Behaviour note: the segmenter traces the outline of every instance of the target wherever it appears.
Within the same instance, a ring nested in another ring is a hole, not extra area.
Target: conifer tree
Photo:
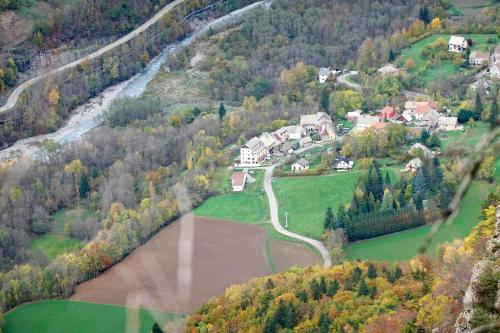
[[[324,224],[323,226],[325,231],[328,230],[333,229],[335,226],[335,218],[333,214],[332,209],[331,207],[328,207],[325,214],[324,220]]]
[[[500,121],[499,118],[499,112],[497,99],[498,97],[498,92],[493,98],[489,119],[490,126],[492,129],[497,127]]]
[[[368,267],[367,276],[368,278],[372,280],[376,278],[377,276],[377,272],[375,267],[371,262]]]
[[[477,121],[481,120],[481,116],[484,109],[481,99],[479,89],[477,89],[477,91],[475,101],[475,107],[474,112],[473,119]]]

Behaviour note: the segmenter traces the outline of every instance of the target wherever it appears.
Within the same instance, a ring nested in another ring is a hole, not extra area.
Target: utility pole
[[[288,212],[285,212],[285,228],[288,228]]]

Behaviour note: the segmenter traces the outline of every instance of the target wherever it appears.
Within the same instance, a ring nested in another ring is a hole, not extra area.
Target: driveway
[[[279,221],[278,208],[278,204],[272,186],[272,175],[276,165],[265,168],[264,185],[264,189],[268,198],[270,210],[271,221],[274,229],[281,234],[298,240],[310,244],[316,248],[320,253],[323,259],[324,265],[326,267],[331,267],[331,259],[328,251],[322,242],[292,232],[287,230],[281,225]]]

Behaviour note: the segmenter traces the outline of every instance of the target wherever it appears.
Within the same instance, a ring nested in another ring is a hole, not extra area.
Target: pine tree
[[[152,328],[152,333],[164,333],[164,332],[161,328],[159,324],[156,322],[155,322]]]
[[[482,113],[484,109],[481,99],[479,89],[477,89],[476,97],[475,101],[475,105],[474,114],[473,116],[474,120],[479,121],[481,118]]]
[[[377,276],[377,272],[375,267],[371,262],[368,267],[367,276],[368,278],[372,280],[376,278]]]
[[[423,144],[427,144],[428,139],[429,141],[430,135],[428,131],[424,129],[421,133],[420,138],[421,143]]]
[[[331,297],[335,295],[338,291],[340,287],[340,286],[337,280],[336,279],[332,281],[329,281],[326,293],[327,295],[327,296]]]
[[[362,270],[357,266],[356,266],[353,271],[352,279],[355,284],[359,282],[361,278],[362,274]]]
[[[326,281],[324,276],[321,276],[320,281],[320,289],[322,294],[325,294],[327,290],[327,286]]]
[[[441,145],[441,141],[437,132],[434,132],[430,137],[428,141],[428,143],[429,147],[434,148],[440,147]]]
[[[393,189],[392,188],[392,184],[389,172],[387,169],[385,176],[385,185],[384,183],[385,188]]]
[[[320,286],[316,280],[317,279],[313,279],[310,284],[311,293],[314,300],[319,300],[321,297],[321,290]]]
[[[346,220],[347,216],[346,213],[345,208],[343,205],[339,205],[336,222],[336,228],[345,228]]]
[[[328,230],[333,229],[335,226],[335,218],[333,214],[332,209],[331,207],[328,207],[325,214],[324,220],[324,224],[323,226],[325,231]]]
[[[428,6],[425,6],[421,8],[419,12],[419,19],[425,23],[425,24],[429,24],[431,21],[429,11],[427,7]]]
[[[325,313],[321,313],[320,316],[318,324],[320,333],[329,333],[330,331],[330,321],[328,317]]]
[[[489,119],[490,126],[492,129],[496,128],[499,124],[500,120],[499,119],[499,112],[497,99],[498,97],[498,92],[493,98]]]
[[[274,288],[275,286],[274,282],[269,278],[268,279],[266,282],[265,289],[269,290]]]
[[[321,93],[320,100],[320,110],[326,113],[330,112],[329,111],[329,92],[327,89],[323,89]]]
[[[90,191],[90,186],[87,175],[84,173],[81,174],[79,185],[79,193],[81,198],[85,198]]]
[[[370,290],[367,284],[366,283],[365,279],[361,279],[361,280],[359,284],[357,292],[357,296],[369,296],[370,292]]]
[[[222,121],[226,113],[226,110],[224,105],[221,101],[218,111],[218,113],[220,121]]]

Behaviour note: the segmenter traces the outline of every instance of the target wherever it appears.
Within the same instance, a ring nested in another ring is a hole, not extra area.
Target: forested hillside
[[[211,53],[204,61],[205,67],[210,70],[210,83],[214,96],[221,99],[242,100],[244,96],[254,95],[259,99],[271,92],[281,84],[280,72],[291,67],[300,62],[319,67],[343,67],[356,56],[358,48],[366,38],[371,37],[388,35],[393,31],[401,29],[416,17],[418,3],[397,0],[381,2],[362,1],[358,2],[347,1],[277,0],[272,3],[272,11],[260,10],[250,15],[240,29],[220,38],[219,51]]]

